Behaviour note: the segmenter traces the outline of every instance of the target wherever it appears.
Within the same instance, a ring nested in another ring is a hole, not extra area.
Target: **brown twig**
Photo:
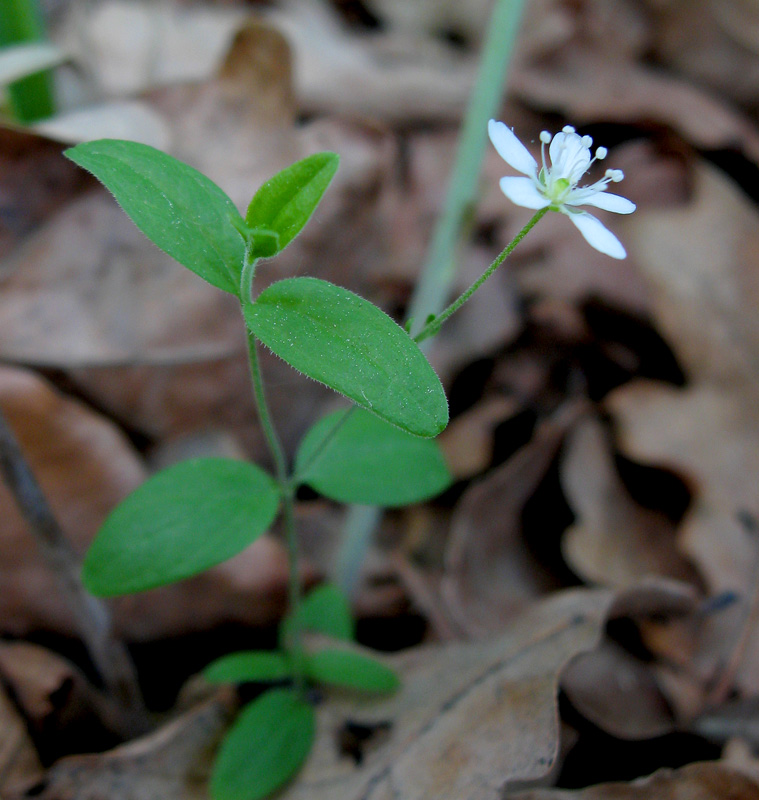
[[[0,411],[0,472],[33,534],[48,566],[57,579],[63,593],[74,615],[82,639],[112,699],[109,724],[120,734],[130,736],[145,732],[151,727],[138,684],[135,671],[126,647],[114,636],[111,612],[104,602],[87,593],[81,581],[80,572],[81,565],[77,554],[54,516],[45,496],[1,410]]]

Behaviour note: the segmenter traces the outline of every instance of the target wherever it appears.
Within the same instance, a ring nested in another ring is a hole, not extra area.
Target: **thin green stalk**
[[[488,33],[483,48],[477,75],[461,130],[456,158],[451,172],[443,210],[435,228],[422,271],[410,306],[409,317],[423,324],[427,317],[443,308],[455,275],[456,257],[464,221],[475,204],[478,195],[479,177],[487,141],[486,128],[487,121],[496,115],[502,99],[507,67],[513,48],[522,15],[524,0],[497,0],[488,27]]]
[[[289,612],[296,619],[301,602],[301,593],[298,546],[294,507],[294,482],[289,475],[285,453],[273,422],[266,396],[256,340],[253,334],[249,332],[246,337],[253,390],[260,423],[271,455],[275,464],[277,482],[280,489],[283,511],[283,520],[288,558],[288,590]],[[246,248],[241,278],[241,295],[244,303],[250,301],[256,262],[253,251],[253,247],[250,243]],[[294,682],[299,691],[304,690],[305,684],[301,658],[297,657],[293,659]],[[288,648],[296,653],[301,651],[301,631],[296,624],[292,632],[292,641],[287,643]]]
[[[0,0],[0,47],[10,45],[45,40],[45,29],[37,0]],[[19,122],[30,123],[52,115],[55,111],[50,71],[44,71],[17,81],[9,87],[9,94],[12,110]]]
[[[488,120],[496,116],[502,99],[507,69],[522,16],[524,0],[496,0],[489,24],[476,78],[463,123],[455,162],[451,172],[444,207],[435,229],[423,268],[410,306],[409,317],[423,325],[429,315],[438,313],[444,306],[455,275],[456,256],[464,222],[475,203],[481,166],[486,146],[486,125]],[[375,509],[373,514],[366,513],[360,508],[350,508],[343,533],[341,551],[338,557],[339,568],[338,581],[349,596],[357,583],[356,579],[381,516],[380,509]]]
[[[515,237],[501,252],[483,274],[439,315],[430,320],[425,326],[413,339],[418,343],[424,341],[437,333],[444,322],[464,305],[468,300],[501,265],[528,233],[547,212],[550,208],[546,207],[537,211],[534,215]]]

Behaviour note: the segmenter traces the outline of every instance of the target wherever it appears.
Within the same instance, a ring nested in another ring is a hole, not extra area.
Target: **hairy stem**
[[[285,453],[273,422],[265,392],[263,377],[258,356],[256,340],[253,334],[248,332],[246,337],[251,377],[256,407],[269,451],[275,464],[277,482],[280,488],[283,510],[283,519],[288,557],[288,603],[290,616],[297,617],[301,602],[301,592],[298,545],[294,506],[295,481],[289,475]],[[253,248],[249,245],[246,249],[245,258],[241,278],[241,291],[244,303],[250,301],[253,280],[255,273],[255,259],[253,255]],[[293,661],[295,685],[301,691],[305,684],[300,658],[296,657]],[[301,633],[297,624],[293,626],[292,641],[287,643],[287,648],[298,653],[301,648]]]
[[[444,322],[464,305],[470,298],[500,266],[527,234],[548,211],[548,206],[537,211],[530,220],[496,258],[484,273],[467,289],[440,314],[429,321],[421,331],[413,339],[418,343],[436,334]]]
[[[80,559],[57,520],[4,415],[0,411],[0,471],[32,533],[48,566],[57,579],[68,604],[74,614],[82,640],[112,699],[107,711],[112,727],[124,736],[132,736],[144,732],[151,727],[139,687],[134,667],[125,645],[114,636],[110,609],[105,603],[87,592],[82,584]]]

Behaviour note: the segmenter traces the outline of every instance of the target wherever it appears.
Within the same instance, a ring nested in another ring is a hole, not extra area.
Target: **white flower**
[[[508,127],[502,122],[490,120],[488,130],[490,138],[499,155],[512,167],[528,177],[503,177],[500,182],[501,190],[511,201],[520,206],[535,209],[547,208],[567,215],[589,244],[597,250],[614,258],[621,259],[626,257],[625,249],[616,237],[594,216],[576,206],[587,205],[622,214],[632,213],[636,208],[635,204],[623,197],[605,191],[609,183],[622,181],[623,171],[608,169],[602,179],[588,186],[578,187],[578,182],[594,161],[604,159],[608,151],[603,147],[597,148],[595,158],[591,158],[592,137],[578,135],[573,127],[567,126],[553,137],[545,130],[540,135],[543,166],[540,171],[534,158]],[[550,166],[546,163],[545,148],[549,143]]]

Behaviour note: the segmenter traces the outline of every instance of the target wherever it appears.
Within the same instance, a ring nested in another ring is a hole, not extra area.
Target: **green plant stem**
[[[301,593],[298,546],[294,507],[295,480],[289,476],[285,453],[273,422],[266,396],[263,377],[258,356],[256,339],[249,331],[246,336],[250,371],[256,407],[268,448],[275,464],[277,482],[280,489],[285,537],[288,556],[288,610],[290,615],[297,619],[301,601]],[[253,252],[253,247],[250,243],[246,248],[245,257],[241,277],[241,293],[243,304],[250,301],[256,261]],[[297,654],[293,661],[293,675],[296,688],[302,692],[305,686],[305,679],[302,667],[302,659]],[[286,643],[289,650],[298,654],[301,650],[301,631],[296,623],[293,628],[291,641]]]
[[[425,326],[413,339],[418,343],[429,338],[437,333],[444,322],[464,305],[470,298],[501,265],[517,246],[544,215],[548,212],[549,208],[545,207],[537,211],[510,243],[506,246],[482,275],[440,314],[429,321]]]
[[[443,308],[455,275],[456,260],[464,222],[476,199],[482,160],[487,142],[486,129],[487,120],[497,115],[506,80],[507,69],[523,12],[524,0],[496,0],[489,23],[476,78],[463,122],[454,165],[451,172],[443,209],[435,229],[409,310],[409,318],[424,323],[430,313],[437,313]],[[338,578],[343,589],[350,594],[349,588],[357,585],[357,576],[381,516],[379,508],[373,515],[349,508],[338,561],[342,566]]]
[[[502,99],[507,67],[512,53],[522,15],[524,0],[496,0],[488,26],[476,78],[462,125],[455,161],[451,170],[443,208],[434,230],[419,281],[411,301],[409,312],[409,318],[422,324],[429,314],[436,313],[443,308],[455,275],[456,260],[464,222],[470,214],[477,198],[481,166],[487,142],[486,127],[487,120],[496,116]]]
[[[288,613],[296,619],[301,602],[301,594],[298,547],[294,508],[294,483],[288,474],[286,459],[279,437],[273,424],[266,397],[255,337],[249,332],[247,337],[250,370],[255,400],[259,418],[270,453],[275,463],[277,481],[281,494],[286,545],[288,553]],[[301,691],[305,684],[300,657],[293,659],[294,680],[297,688]],[[301,633],[297,625],[293,626],[292,641],[287,643],[288,649],[297,653],[301,650]]]

